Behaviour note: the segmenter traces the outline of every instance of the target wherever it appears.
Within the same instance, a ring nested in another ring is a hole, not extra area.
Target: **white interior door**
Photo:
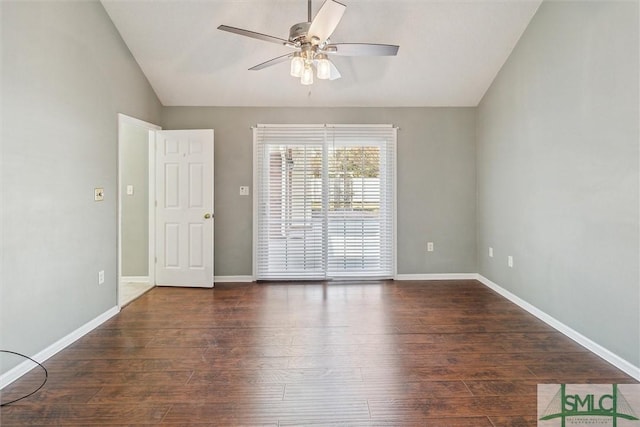
[[[156,285],[162,286],[213,287],[214,271],[213,225],[214,151],[214,130],[170,130],[156,132],[156,222]]]

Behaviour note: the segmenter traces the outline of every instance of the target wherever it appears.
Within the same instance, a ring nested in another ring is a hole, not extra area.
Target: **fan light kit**
[[[331,63],[325,53],[316,53],[312,50],[306,50],[308,51],[296,52],[294,53],[291,59],[290,72],[291,76],[300,78],[303,85],[308,85],[313,84],[313,69],[315,64],[317,78],[325,80],[331,78]]]
[[[311,20],[311,0],[308,0],[308,21],[293,25],[289,31],[289,38],[285,39],[230,26],[220,25],[217,29],[281,45],[294,49],[295,52],[286,54],[257,65],[249,69],[253,71],[260,70],[282,62],[290,60],[290,74],[299,79],[304,86],[313,84],[315,74],[318,79],[327,80],[334,80],[342,77],[333,62],[329,59],[329,55],[342,56],[396,56],[400,46],[395,45],[360,43],[340,43],[332,44],[329,39],[336,28],[346,10],[346,6],[334,0],[326,0],[314,18]]]

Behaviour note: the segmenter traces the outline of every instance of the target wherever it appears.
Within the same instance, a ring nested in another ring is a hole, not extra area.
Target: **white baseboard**
[[[408,281],[413,280],[417,281],[424,280],[473,280],[477,279],[478,275],[474,273],[452,273],[450,274],[399,274],[395,276],[395,280],[404,281]],[[244,275],[240,276],[214,276],[214,283],[247,283],[255,281],[254,277],[249,275]]]
[[[483,276],[478,274],[476,279],[483,284],[509,300],[544,322],[550,326],[610,363],[634,378],[640,381],[640,367],[636,366],[622,358],[588,338],[551,316],[529,303]]]
[[[214,279],[214,283],[246,283],[253,282],[254,280],[253,276],[247,275],[243,275],[241,276],[215,276]]]
[[[122,276],[120,282],[123,283],[149,283],[149,276]]]
[[[448,274],[397,274],[394,280],[403,281],[422,281],[445,280],[476,280],[479,276],[475,273],[452,273]]]
[[[120,309],[117,305],[82,326],[38,353],[31,357],[38,362],[42,363],[51,357],[76,341],[83,336],[90,332],[109,319],[119,313]],[[37,366],[33,362],[26,360],[0,376],[0,390],[13,382]]]

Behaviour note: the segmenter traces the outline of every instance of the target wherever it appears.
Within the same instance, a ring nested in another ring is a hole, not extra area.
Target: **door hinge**
[[[155,263],[157,263],[157,257],[154,258]]]

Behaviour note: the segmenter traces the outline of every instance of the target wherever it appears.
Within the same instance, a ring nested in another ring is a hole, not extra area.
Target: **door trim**
[[[148,135],[148,181],[149,185],[148,192],[148,251],[148,273],[149,283],[152,287],[156,285],[155,262],[156,255],[155,242],[155,202],[156,198],[155,194],[156,188],[155,174],[156,164],[156,158],[155,154],[156,148],[155,138],[156,131],[163,129],[158,126],[158,128],[153,130],[149,130]]]
[[[121,185],[122,185],[121,167],[124,160],[122,134],[122,125],[127,124],[148,130],[148,155],[149,165],[148,190],[150,195],[149,200],[148,214],[149,218],[149,231],[155,230],[155,222],[153,197],[150,196],[155,193],[155,131],[163,129],[159,126],[121,113],[118,113],[118,143],[117,200],[117,264],[116,303],[120,309],[120,284],[122,277],[122,249],[121,245],[122,237],[122,197],[123,197]],[[149,233],[148,251],[149,265],[148,269],[149,281],[150,285],[155,285],[155,268],[154,264],[155,254],[155,236]]]

